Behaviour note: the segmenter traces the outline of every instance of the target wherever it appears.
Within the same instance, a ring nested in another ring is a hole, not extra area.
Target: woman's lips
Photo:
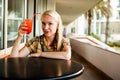
[[[46,32],[46,34],[50,32],[48,31],[44,31],[45,34]]]

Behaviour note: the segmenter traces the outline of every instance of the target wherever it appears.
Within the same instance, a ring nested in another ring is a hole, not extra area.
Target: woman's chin
[[[49,34],[45,34],[46,37],[51,37],[51,35]]]

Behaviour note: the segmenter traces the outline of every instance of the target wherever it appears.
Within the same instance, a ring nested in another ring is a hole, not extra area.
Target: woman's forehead
[[[41,20],[43,21],[41,22],[50,21],[56,21],[56,19],[49,15],[43,15]]]

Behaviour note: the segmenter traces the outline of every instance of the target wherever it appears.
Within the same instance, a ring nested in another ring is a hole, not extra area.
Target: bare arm
[[[13,57],[17,57],[19,53],[19,48],[21,41],[22,37],[21,36],[17,37],[17,38],[13,46],[10,56]]]
[[[10,55],[12,57],[25,57],[30,53],[27,47],[25,46],[21,49],[19,50],[20,43],[21,39],[21,37],[18,37],[15,42]]]
[[[42,56],[41,54],[42,57],[54,58],[59,59],[63,59],[70,60],[71,58],[71,47],[70,46],[66,46],[63,51],[59,52],[42,52]]]
[[[31,57],[40,57],[38,56],[42,57],[53,58],[59,59],[63,59],[70,60],[71,58],[71,47],[69,45],[65,45],[67,46],[64,46],[63,50],[60,52],[45,52],[33,54],[31,54]]]
[[[18,36],[13,46],[10,56],[13,57],[23,57],[27,55],[28,55],[29,51],[27,48],[28,47],[23,47],[19,52],[20,43],[21,45],[21,40],[23,36],[26,32],[22,30],[25,28],[25,24],[23,23],[22,22],[18,30]]]

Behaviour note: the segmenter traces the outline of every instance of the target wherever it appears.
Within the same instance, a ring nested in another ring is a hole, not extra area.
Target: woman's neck
[[[47,44],[49,47],[52,43],[54,39],[54,36],[50,37],[45,37],[47,42]]]

